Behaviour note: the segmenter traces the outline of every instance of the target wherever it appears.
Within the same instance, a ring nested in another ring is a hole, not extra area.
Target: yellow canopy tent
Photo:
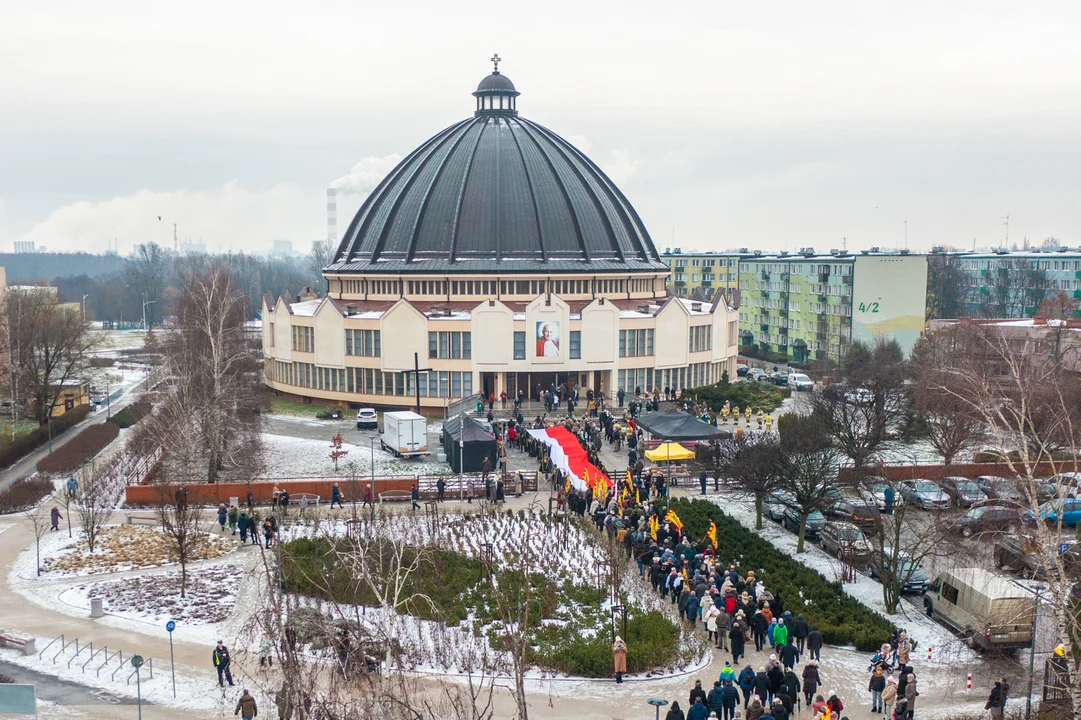
[[[653,462],[693,459],[696,454],[692,451],[688,450],[679,444],[669,441],[661,444],[656,448],[645,452],[646,458]]]

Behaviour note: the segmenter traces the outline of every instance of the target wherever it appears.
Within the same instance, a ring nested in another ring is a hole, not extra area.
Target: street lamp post
[[[89,296],[89,294],[83,294],[82,299],[82,320],[84,324],[86,321],[86,300]]]
[[[144,332],[149,336],[149,326],[147,325],[146,314],[146,309],[147,305],[155,304],[156,301],[151,300],[149,301],[143,301],[142,305],[142,309]]]
[[[375,511],[374,503],[376,490],[375,487],[375,461],[374,448],[375,436],[370,437],[371,461],[371,498],[372,502],[370,510],[374,520],[374,509]]]

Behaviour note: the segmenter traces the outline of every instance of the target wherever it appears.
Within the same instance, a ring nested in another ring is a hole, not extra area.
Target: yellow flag
[[[657,540],[657,532],[659,527],[659,523],[656,514],[650,517],[649,523],[650,533],[653,540]]]
[[[710,527],[706,534],[706,536],[711,542],[715,550],[718,548],[717,535],[717,530],[715,522],[711,522]]]
[[[588,470],[588,467],[583,470],[583,480],[588,487],[592,488],[593,484],[590,481]]]
[[[564,495],[569,495],[571,491],[571,486],[572,488],[571,482],[568,475],[568,477],[565,483],[564,490]]]
[[[682,574],[684,578],[684,580],[688,580],[688,576],[687,571],[685,563],[682,569]]]
[[[670,509],[665,517],[666,520],[674,525],[680,530],[682,531],[683,525],[675,511]]]
[[[635,496],[636,504],[640,504],[640,494],[638,489],[636,486],[635,491]]]
[[[630,468],[627,469],[626,478],[626,483],[628,487],[634,486],[633,485],[633,483],[632,476]]]

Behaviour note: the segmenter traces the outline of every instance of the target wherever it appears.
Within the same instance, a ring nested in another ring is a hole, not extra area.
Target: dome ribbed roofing
[[[387,175],[360,207],[343,238],[329,272],[387,273],[528,272],[617,272],[666,270],[642,221],[622,192],[590,159],[563,138],[510,110],[487,110],[443,130],[418,147]],[[516,94],[509,79],[494,73],[482,80],[477,93],[487,90]]]

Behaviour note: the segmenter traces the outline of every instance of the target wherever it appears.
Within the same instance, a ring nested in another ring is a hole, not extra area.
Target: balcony
[[[764,332],[768,332],[770,329],[770,325],[765,323],[760,325],[760,329]]]
[[[677,265],[675,266],[674,267],[674,272],[681,273],[686,271],[686,266],[684,265]]]
[[[779,308],[780,315],[787,317],[789,314],[789,308],[786,306]]]
[[[853,275],[851,272],[845,275],[842,275],[842,282],[849,285],[853,284]]]
[[[707,287],[712,287],[713,281],[705,279],[701,281],[701,286],[704,287],[709,288]]]
[[[674,283],[673,283],[675,287],[681,287],[679,288],[685,287],[686,283],[685,281],[674,281]]]
[[[828,273],[820,273],[819,276],[819,281],[824,283],[828,283],[829,282],[830,274]]]
[[[769,272],[763,270],[761,273],[761,279],[766,280],[770,280],[771,276]]]

